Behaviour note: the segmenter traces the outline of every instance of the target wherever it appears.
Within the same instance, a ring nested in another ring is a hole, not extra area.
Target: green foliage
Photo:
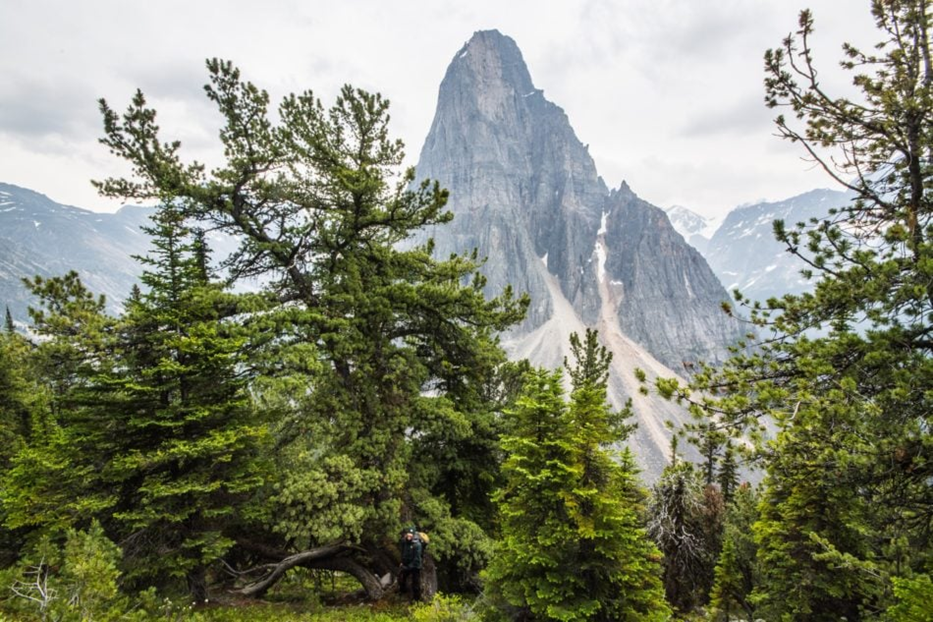
[[[719,470],[716,476],[716,482],[719,486],[724,501],[728,503],[732,500],[735,492],[739,485],[740,480],[739,473],[739,467],[735,449],[733,445],[730,441],[726,441],[726,445],[724,451],[720,464]]]
[[[560,372],[530,371],[516,405],[509,433],[501,442],[507,457],[503,467],[507,485],[496,495],[501,514],[502,537],[487,573],[487,594],[507,606],[544,620],[629,620],[666,619],[669,613],[661,592],[657,552],[648,539],[640,522],[635,473],[630,455],[615,463],[609,446],[622,440],[630,430],[606,405],[606,387],[609,353],[598,345],[596,331],[588,331],[583,343],[574,335],[571,347],[577,361],[569,368],[573,386],[570,404],[565,404]]]
[[[31,422],[31,412],[41,394],[34,382],[28,381],[29,373],[27,356],[29,346],[23,338],[11,332],[0,333],[0,468],[5,468],[18,447],[29,437]]]
[[[569,542],[573,535],[559,495],[570,488],[566,470],[567,448],[561,434],[566,406],[562,400],[561,373],[533,370],[526,377],[523,391],[511,415],[513,419],[511,434],[502,438],[502,446],[507,455],[503,468],[507,485],[496,495],[499,504],[502,536],[486,575],[488,590],[501,595],[507,603],[541,613],[545,612],[550,603],[570,594],[556,593],[562,582],[555,576],[553,582],[548,579],[560,567],[559,550],[564,542]]]
[[[728,504],[723,532],[723,546],[715,568],[713,585],[710,595],[710,609],[715,620],[731,620],[737,613],[748,619],[755,619],[755,611],[749,599],[754,588],[760,581],[756,562],[757,550],[753,534],[753,526],[758,519],[758,498],[754,489],[746,483],[737,488],[733,497]]]
[[[892,604],[893,580],[926,571],[932,552],[933,489],[930,485],[932,447],[930,419],[933,403],[933,342],[929,339],[933,305],[933,205],[928,194],[933,174],[928,158],[933,140],[933,75],[930,63],[930,8],[926,0],[873,0],[870,4],[882,41],[868,52],[844,45],[843,69],[852,72],[857,98],[835,97],[825,91],[813,57],[814,15],[802,11],[798,31],[765,55],[767,104],[790,111],[775,120],[780,135],[802,146],[818,165],[855,195],[855,200],[810,223],[774,223],[775,235],[805,266],[804,274],[815,282],[812,293],[785,297],[752,307],[752,318],[764,337],[760,347],[734,358],[720,369],[703,368],[688,388],[667,382],[658,391],[691,403],[703,426],[714,426],[751,439],[766,472],[761,519],[755,524],[760,578],[751,598],[758,614],[768,619],[832,620],[880,615]]]
[[[896,577],[892,580],[894,593],[897,603],[891,607],[886,612],[892,622],[922,622],[933,618],[933,602],[930,598],[930,594],[933,593],[933,583],[928,573],[911,578]]]
[[[3,500],[8,527],[31,527],[52,531],[99,518],[112,536],[122,542],[126,553],[122,563],[130,578],[165,583],[175,577],[185,577],[197,600],[205,598],[204,567],[219,558],[231,544],[223,531],[238,501],[261,483],[254,462],[265,431],[252,418],[245,381],[240,369],[244,336],[238,326],[223,319],[237,311],[236,300],[210,283],[192,238],[175,209],[162,207],[152,228],[155,251],[144,260],[146,293],[136,293],[127,303],[127,313],[119,322],[99,318],[100,308],[74,276],[40,282],[46,309],[32,313],[49,338],[40,346],[39,361],[64,360],[69,363],[67,376],[58,374],[57,410],[44,426],[33,431],[30,442],[17,453],[4,480]]]
[[[456,595],[448,596],[438,594],[429,602],[416,605],[409,611],[409,619],[415,622],[463,622],[478,619],[474,613],[471,605]]]
[[[28,283],[45,307],[29,310],[36,324],[34,328],[43,338],[36,347],[29,347],[17,336],[5,338],[4,348],[20,371],[10,376],[21,419],[18,445],[9,457],[9,468],[3,473],[0,488],[4,526],[11,530],[40,527],[60,531],[111,506],[111,491],[93,490],[100,464],[76,464],[71,460],[79,455],[62,423],[77,409],[76,391],[86,384],[89,376],[104,359],[104,338],[113,323],[103,315],[103,299],[94,297],[82,284],[75,272],[48,280],[38,277]],[[34,376],[34,383],[24,384],[21,379],[27,373]],[[106,426],[93,431],[99,437],[107,436]],[[23,397],[23,391],[28,391],[29,397]]]
[[[864,559],[874,557],[863,531],[876,514],[885,510],[866,505],[867,498],[854,494],[845,482],[858,473],[860,460],[853,461],[852,450],[859,451],[858,445],[840,446],[827,442],[832,431],[824,428],[821,423],[827,415],[846,427],[848,422],[856,423],[859,413],[838,396],[833,396],[812,408],[801,406],[792,425],[785,426],[779,439],[770,474],[765,481],[761,518],[755,527],[762,569],[761,580],[753,596],[759,613],[768,618],[776,618],[786,611],[798,612],[815,620],[829,620],[857,616],[860,600],[870,598],[877,588],[872,577],[847,564],[838,564],[824,554],[833,551]]]
[[[419,518],[418,527],[431,533],[429,552],[436,562],[438,584],[448,590],[452,588],[460,592],[476,593],[481,590],[480,571],[485,568],[492,557],[494,545],[493,535],[485,531],[473,521],[453,514],[450,506],[443,497],[438,496],[425,489],[415,489],[411,491],[411,506]]]
[[[263,276],[267,306],[251,317],[250,362],[258,376],[252,388],[258,401],[271,405],[275,476],[246,511],[252,521],[270,528],[284,549],[347,541],[374,552],[386,546],[402,521],[423,523],[420,503],[428,494],[441,497],[450,508],[429,510],[438,522],[430,528],[471,531],[462,521],[490,524],[489,496],[497,474],[498,405],[488,399],[504,361],[494,334],[522,318],[528,297],[515,298],[509,289],[487,301],[477,255],[435,259],[432,243],[413,247],[405,241],[424,227],[447,223],[452,215],[443,210],[448,196],[436,183],[413,184],[414,171],[399,172],[403,146],[388,133],[388,100],[347,86],[328,109],[310,91],[285,97],[271,116],[269,95],[244,79],[230,62],[208,61],[210,81],[205,90],[225,121],[219,136],[227,159],[209,173],[199,164],[182,162],[180,143],[162,141],[155,114],[139,91],[121,116],[101,100],[105,134],[102,142],[133,167],[133,178],[95,182],[104,195],[157,200],[239,238],[242,246],[224,264],[233,279]],[[472,539],[477,545],[465,559],[481,556],[482,539]],[[452,534],[439,534],[440,556]]]
[[[42,339],[32,359],[33,369],[48,386],[51,393],[50,408],[53,415],[60,416],[75,407],[73,389],[80,387],[105,355],[104,338],[112,329],[112,319],[105,316],[105,297],[94,295],[86,289],[76,272],[71,271],[61,277],[24,279],[24,284],[39,301],[41,307],[29,309],[35,331]]]
[[[200,238],[183,225],[183,216],[170,206],[162,206],[148,232],[153,236],[154,251],[144,260],[143,282],[149,288],[139,299],[131,299],[115,345],[119,354],[112,367],[95,376],[89,390],[87,409],[95,421],[118,418],[119,434],[117,446],[94,444],[94,451],[113,454],[110,465],[102,474],[122,492],[113,513],[122,533],[134,533],[133,557],[143,558],[133,573],[145,576],[185,576],[197,601],[206,597],[202,574],[206,565],[219,558],[231,544],[224,532],[224,521],[232,517],[237,503],[262,483],[256,459],[266,431],[255,422],[241,368],[247,336],[243,326],[225,319],[238,313],[237,300],[212,284],[205,266]]]
[[[50,537],[44,537],[36,546],[7,576],[14,579],[9,588],[14,596],[8,602],[9,610],[34,615],[37,619],[46,620],[84,622],[128,619],[126,615],[131,609],[130,600],[120,593],[118,564],[121,556],[120,549],[106,537],[99,523],[95,521],[87,531],[66,530],[63,547]]]
[[[710,603],[713,619],[730,621],[738,614],[746,614],[743,604],[745,595],[742,575],[739,570],[734,543],[730,540],[726,540],[722,550],[715,570],[713,586],[710,595]]]

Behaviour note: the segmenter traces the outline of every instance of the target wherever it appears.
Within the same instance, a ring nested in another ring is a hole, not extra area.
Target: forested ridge
[[[404,147],[389,134],[388,100],[348,85],[328,108],[311,91],[287,96],[272,111],[270,97],[225,60],[208,60],[206,95],[223,118],[224,163],[213,169],[184,159],[181,143],[165,139],[142,91],[120,112],[102,99],[103,145],[131,166],[130,176],[93,182],[104,196],[157,203],[141,285],[126,294],[124,315],[113,318],[74,273],[24,282],[37,299],[28,335],[16,331],[8,310],[0,340],[0,620],[319,619],[518,620],[933,620],[931,422],[933,407],[933,206],[933,95],[927,0],[872,0],[880,45],[867,51],[846,45],[840,71],[850,72],[860,95],[854,100],[824,92],[810,44],[818,32],[808,10],[782,45],[765,53],[765,104],[778,111],[776,128],[857,198],[825,219],[774,225],[776,237],[804,261],[814,291],[755,304],[737,296],[724,312],[749,317],[749,340],[722,366],[697,365],[688,380],[660,379],[644,388],[685,404],[695,421],[676,435],[664,474],[646,490],[626,444],[633,430],[628,408],[613,412],[606,399],[610,355],[594,330],[573,336],[563,370],[546,370],[507,360],[497,336],[522,320],[530,300],[508,289],[486,299],[478,254],[437,257],[432,244],[405,245],[418,231],[449,223],[446,190],[401,168]],[[400,530],[424,533],[423,603],[411,603],[398,591]],[[240,248],[214,270],[206,230],[236,235]],[[232,284],[250,277],[264,284],[258,293],[235,293]],[[703,461],[694,465],[683,458],[679,442],[695,443]],[[760,486],[742,482],[743,463],[764,473]]]

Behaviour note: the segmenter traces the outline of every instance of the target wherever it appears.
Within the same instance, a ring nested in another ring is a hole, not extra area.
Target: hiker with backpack
[[[400,544],[401,560],[401,570],[398,581],[400,593],[410,592],[413,601],[421,601],[421,572],[423,564],[424,543],[419,533],[415,527],[404,528]],[[410,588],[407,587],[410,581]]]

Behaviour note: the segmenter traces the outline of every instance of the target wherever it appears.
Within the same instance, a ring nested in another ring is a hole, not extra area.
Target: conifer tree
[[[798,425],[784,431],[776,444],[769,475],[765,480],[761,515],[754,528],[758,543],[760,579],[752,596],[758,614],[768,619],[777,618],[788,612],[816,621],[859,618],[862,604],[878,598],[880,586],[870,572],[858,564],[840,563],[832,553],[841,551],[851,560],[871,558],[870,541],[860,533],[872,520],[874,512],[885,513],[885,509],[867,506],[866,499],[840,483],[847,479],[852,450],[861,451],[858,446],[840,446],[833,443],[834,432],[822,425],[828,415],[836,424],[854,428],[861,414],[840,393],[828,393],[827,398],[797,411]]]
[[[31,403],[38,398],[37,391],[27,379],[28,373],[27,361],[28,347],[24,339],[11,331],[0,335],[0,470],[5,469],[16,448],[29,437]]]
[[[799,260],[814,283],[814,292],[788,296],[752,308],[752,317],[766,339],[761,348],[732,360],[720,370],[707,369],[693,377],[694,393],[663,388],[713,410],[718,421],[761,442],[767,429],[771,441],[759,443],[767,473],[764,494],[766,509],[756,527],[762,578],[753,595],[763,616],[776,619],[853,619],[891,607],[894,579],[928,573],[932,553],[933,489],[929,484],[933,446],[930,424],[933,347],[929,332],[933,315],[933,243],[930,152],[933,147],[933,67],[930,50],[931,9],[928,0],[872,0],[869,4],[881,41],[867,51],[845,44],[842,70],[851,72],[856,94],[840,97],[828,92],[814,55],[815,15],[803,10],[797,30],[765,55],[767,105],[788,111],[775,119],[780,135],[802,147],[808,157],[856,197],[824,218],[800,224],[775,222],[775,235]]]
[[[4,505],[4,479],[10,471],[15,457],[30,441],[33,435],[34,413],[42,407],[44,397],[42,387],[29,371],[30,345],[20,334],[3,332],[0,336],[0,568],[8,567],[19,557],[24,534],[7,527],[7,511]]]
[[[573,388],[569,405],[564,404],[560,373],[537,371],[530,374],[514,415],[514,427],[502,444],[508,456],[504,464],[506,486],[498,496],[502,517],[502,540],[488,571],[489,591],[500,595],[512,606],[543,620],[662,620],[669,614],[662,592],[657,551],[645,534],[636,500],[635,470],[629,453],[616,463],[608,447],[622,440],[632,428],[621,425],[623,418],[612,413],[606,401],[606,383],[610,354],[598,343],[596,331],[588,331],[583,342],[575,334],[570,341],[575,363],[567,366]]]
[[[559,616],[558,619],[603,620],[664,620],[669,612],[663,598],[658,551],[648,537],[641,520],[642,508],[633,504],[635,472],[630,457],[617,462],[610,448],[624,442],[635,427],[624,423],[630,412],[613,413],[607,401],[607,383],[611,355],[604,346],[599,345],[597,331],[588,329],[583,340],[573,333],[570,340],[573,364],[565,360],[572,386],[565,430],[572,450],[568,466],[573,476],[572,488],[564,492],[570,523],[575,528],[574,541],[565,544],[573,552],[564,564],[566,583],[578,586],[578,592],[561,606],[572,612],[574,617]]]
[[[749,597],[760,581],[756,563],[757,547],[754,540],[753,526],[758,519],[758,498],[753,488],[747,483],[737,488],[728,505],[723,536],[723,546],[715,570],[715,580],[710,596],[710,605],[714,619],[730,619],[739,613],[743,619],[754,619],[756,612]]]
[[[523,391],[512,414],[511,433],[502,439],[502,445],[507,457],[503,465],[506,486],[496,495],[500,509],[501,537],[487,573],[488,589],[499,594],[512,606],[549,620],[548,608],[574,597],[579,588],[566,582],[562,571],[566,544],[576,539],[561,494],[572,486],[567,467],[569,450],[563,429],[566,422],[561,373],[533,369],[526,378]]]
[[[229,316],[238,311],[237,300],[211,281],[202,239],[185,226],[183,214],[172,205],[163,205],[146,231],[152,236],[153,251],[139,260],[146,266],[141,279],[148,289],[131,297],[115,343],[117,358],[112,368],[95,376],[87,391],[87,408],[99,420],[116,419],[119,433],[111,447],[93,447],[112,454],[103,476],[120,492],[113,511],[119,535],[135,534],[126,556],[130,575],[162,578],[184,575],[195,600],[206,598],[205,569],[233,544],[224,532],[246,494],[261,484],[256,458],[265,432],[252,411],[242,367],[246,334]]]
[[[101,101],[105,135],[102,142],[134,168],[132,179],[109,179],[97,184],[103,194],[139,199],[170,198],[183,206],[186,214],[239,237],[243,244],[224,264],[232,278],[265,277],[267,295],[278,303],[265,313],[268,351],[253,360],[282,379],[305,373],[304,387],[280,385],[275,391],[294,391],[290,415],[276,423],[280,484],[267,496],[268,519],[283,546],[301,548],[340,540],[359,544],[369,552],[358,559],[370,569],[367,576],[355,571],[375,598],[381,589],[373,574],[384,574],[387,536],[396,534],[401,521],[418,521],[437,505],[431,495],[441,476],[412,466],[413,445],[435,443],[438,450],[467,446],[489,421],[489,410],[475,407],[472,398],[496,359],[494,333],[522,318],[528,300],[507,292],[487,302],[476,255],[435,260],[431,244],[405,249],[400,245],[422,227],[448,222],[446,192],[430,181],[413,185],[414,171],[397,172],[403,158],[402,144],[388,133],[388,102],[380,96],[346,86],[328,110],[310,91],[283,98],[275,121],[269,114],[269,95],[241,77],[229,62],[210,60],[207,94],[226,121],[220,135],[227,161],[207,175],[202,165],[182,162],[179,143],[161,141],[154,112],[139,91],[122,116]],[[484,464],[495,464],[494,443],[479,443]],[[449,474],[464,482],[478,474],[473,467]],[[434,552],[444,552],[445,535],[439,534]],[[353,560],[340,559],[341,570]]]
[[[746,612],[742,605],[744,595],[742,577],[738,569],[734,545],[731,540],[726,540],[716,567],[713,586],[710,597],[710,606],[713,612],[713,619],[728,621],[738,619],[739,613],[744,617]]]
[[[9,468],[4,473],[0,493],[4,510],[4,524],[10,529],[63,530],[112,506],[111,490],[99,485],[100,470],[105,457],[95,452],[83,456],[70,431],[84,429],[88,436],[103,440],[111,438],[111,429],[104,425],[89,425],[80,408],[79,390],[86,386],[95,369],[108,365],[109,356],[105,338],[112,332],[112,320],[103,315],[104,299],[89,292],[74,271],[60,277],[27,279],[23,280],[40,302],[40,308],[29,308],[34,330],[43,338],[29,352],[27,368],[36,383],[30,387],[31,403],[28,409],[28,438],[12,454]]]
[[[930,197],[930,153],[933,146],[933,68],[930,61],[931,8],[926,0],[874,0],[869,5],[883,40],[868,53],[846,44],[843,68],[854,73],[854,83],[861,91],[857,99],[830,97],[821,87],[810,45],[815,32],[813,14],[803,11],[798,32],[766,56],[768,105],[789,107],[799,123],[779,115],[776,125],[783,136],[802,145],[829,174],[856,194],[856,200],[823,220],[792,228],[776,222],[775,233],[798,256],[805,246],[811,253],[809,272],[817,279],[814,295],[784,298],[767,315],[782,334],[793,336],[775,351],[778,386],[783,405],[775,415],[781,427],[768,473],[767,508],[759,528],[763,579],[757,595],[776,613],[829,619],[883,608],[891,596],[890,577],[928,568],[933,551],[930,528],[933,491],[929,485],[933,444],[929,421],[933,350],[929,337],[933,305],[929,266],[933,252],[933,204]],[[812,340],[798,334],[817,326],[829,334]],[[839,148],[826,157],[821,148]]]
[[[711,554],[703,519],[704,505],[703,486],[700,474],[689,462],[678,459],[675,448],[672,463],[665,468],[659,480],[652,488],[648,509],[648,532],[663,555],[663,568],[664,586],[667,599],[676,609],[686,613],[702,602],[710,586],[708,582],[712,577],[712,566],[707,564]]]
[[[255,459],[265,431],[251,410],[242,363],[245,335],[238,324],[227,319],[237,311],[236,300],[212,282],[182,214],[171,205],[163,205],[147,232],[153,236],[153,253],[141,259],[145,267],[142,279],[148,290],[133,289],[125,316],[100,333],[73,335],[63,309],[94,327],[102,323],[85,306],[92,299],[75,278],[66,278],[64,289],[54,280],[40,283],[49,291],[47,309],[33,313],[52,337],[41,346],[73,364],[61,394],[62,407],[53,417],[48,428],[17,455],[7,481],[5,502],[10,526],[33,526],[49,532],[99,519],[113,539],[123,544],[128,581],[165,584],[178,575],[185,577],[194,600],[206,598],[205,570],[232,544],[225,532],[241,501],[261,483]],[[81,349],[84,342],[93,342],[98,350]],[[65,301],[55,298],[70,291]]]
[[[716,478],[716,482],[718,483],[723,499],[727,504],[732,501],[733,495],[739,484],[739,468],[735,448],[731,441],[727,441],[726,445]]]
[[[97,365],[103,363],[107,356],[104,341],[112,329],[113,319],[105,314],[106,299],[103,295],[96,296],[84,286],[77,272],[70,271],[61,277],[23,279],[24,284],[39,301],[38,308],[29,307],[29,312],[33,328],[42,338],[34,357],[35,372],[47,383],[51,392],[51,413],[56,417],[65,417],[73,408],[73,390],[85,383]]]
[[[8,306],[5,306],[5,321],[4,326],[6,334],[12,334],[15,330],[15,328],[12,315]]]

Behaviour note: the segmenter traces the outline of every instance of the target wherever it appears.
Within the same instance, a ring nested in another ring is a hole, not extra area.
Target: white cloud
[[[95,99],[103,96],[119,111],[139,86],[160,111],[160,124],[168,136],[182,140],[192,157],[203,160],[219,157],[214,139],[219,122],[203,95],[204,59],[215,56],[235,61],[247,79],[270,91],[274,101],[288,92],[310,89],[329,102],[344,82],[381,92],[392,100],[393,129],[405,142],[413,164],[432,120],[438,86],[453,55],[475,30],[495,28],[517,40],[537,87],[565,110],[581,141],[588,143],[600,172],[613,187],[624,179],[643,197],[660,205],[679,203],[708,214],[763,197],[778,199],[828,183],[773,137],[762,104],[762,53],[795,28],[798,8],[812,6],[817,22],[817,55],[830,85],[845,85],[844,78],[834,82],[841,40],[872,41],[867,0],[800,0],[801,7],[787,0],[724,0],[715,3],[692,0],[587,0],[583,2],[475,0],[471,2],[350,0],[338,3],[279,0],[263,3],[232,0],[129,2],[122,0],[6,0],[0,18],[0,69],[6,85],[0,91],[0,180],[33,188],[63,202],[94,209],[114,209],[94,195],[87,180],[123,171],[97,142],[100,131]]]

